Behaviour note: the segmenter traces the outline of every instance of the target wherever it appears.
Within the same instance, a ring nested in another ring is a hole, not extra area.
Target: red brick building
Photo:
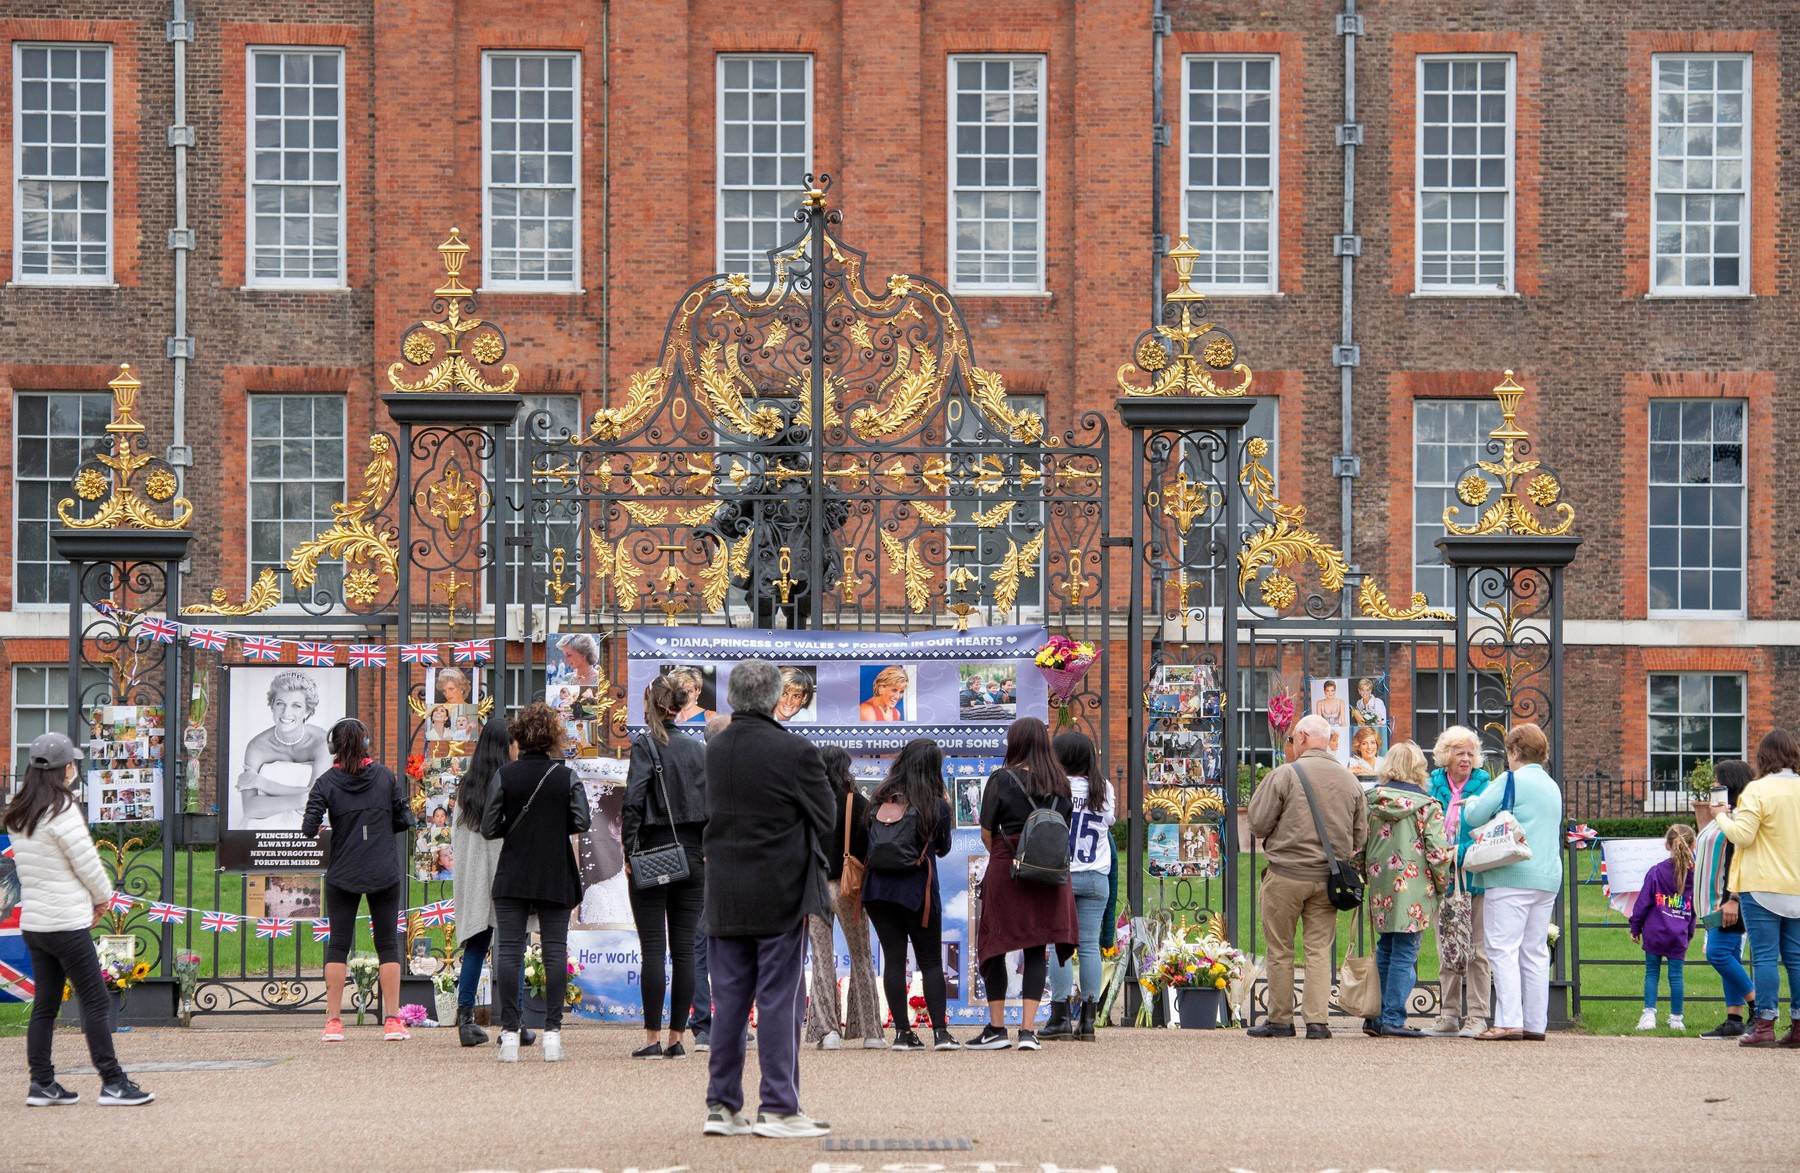
[[[849,239],[869,249],[876,271],[927,274],[957,293],[981,359],[1060,422],[1112,400],[1114,372],[1151,309],[1157,235],[1188,231],[1203,253],[1199,278],[1252,364],[1283,490],[1335,538],[1394,595],[1448,590],[1430,546],[1455,476],[1498,415],[1484,397],[1508,366],[1531,391],[1528,422],[1566,481],[1586,542],[1570,581],[1568,760],[1631,779],[1743,750],[1770,722],[1800,720],[1800,583],[1785,568],[1800,521],[1772,466],[1797,435],[1792,177],[1780,134],[1800,113],[1782,74],[1800,50],[1800,13],[1781,3],[1477,4],[1454,11],[1412,0],[1369,5],[1348,21],[1326,3],[1254,11],[1206,0],[1000,0],[799,0],[750,8],[710,0],[189,4],[184,13],[97,1],[22,2],[0,17],[0,331],[1,508],[16,521],[0,537],[0,714],[16,746],[60,714],[64,587],[43,534],[71,469],[105,424],[104,386],[122,360],[139,366],[150,433],[189,448],[185,491],[203,518],[190,581],[240,592],[346,496],[402,329],[426,310],[447,228],[462,228],[484,315],[504,324],[526,391],[581,419],[654,358],[673,300],[698,275],[756,266],[808,171],[831,171]],[[1346,40],[1354,42],[1355,115],[1345,114]],[[1345,334],[1342,251],[1358,255]],[[1340,432],[1346,363],[1353,426]],[[1407,681],[1418,707],[1437,683]]]

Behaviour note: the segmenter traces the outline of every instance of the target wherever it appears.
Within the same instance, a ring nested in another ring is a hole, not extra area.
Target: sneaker
[[[954,1051],[962,1049],[962,1045],[958,1042],[948,1028],[935,1028],[933,1032],[933,1049],[939,1051]]]
[[[1703,1039],[1728,1039],[1740,1037],[1747,1029],[1746,1025],[1742,1019],[1736,1018],[1729,1018],[1712,1030],[1702,1033],[1699,1037]]]
[[[1440,1015],[1434,1021],[1431,1026],[1425,1029],[1423,1033],[1430,1037],[1446,1038],[1459,1036],[1461,1027],[1460,1019],[1456,1016],[1446,1015]]]
[[[984,1027],[980,1033],[963,1045],[968,1049],[981,1050],[992,1050],[1007,1049],[1012,1045],[1005,1027],[997,1027],[990,1024]]]
[[[710,1051],[710,1045],[709,1032],[702,1030],[695,1030],[693,1034],[693,1049],[695,1053],[706,1053]]]
[[[871,1050],[880,1049],[887,1049],[888,1044],[885,1035],[877,1035],[877,1036],[866,1038],[862,1041],[862,1048]]]
[[[1041,1045],[1035,1031],[1021,1029],[1018,1033],[1016,1049],[1022,1051],[1034,1051],[1041,1050]]]
[[[546,1031],[543,1035],[543,1062],[561,1062],[565,1058],[560,1031]]]
[[[150,1103],[155,1099],[154,1095],[142,1089],[127,1078],[104,1086],[98,1100],[99,1106],[136,1106]]]
[[[898,1051],[921,1051],[925,1049],[925,1045],[916,1033],[909,1029],[902,1029],[896,1033],[891,1049]]]
[[[1643,1032],[1655,1030],[1657,1025],[1657,1013],[1654,1007],[1646,1007],[1642,1012],[1635,1028],[1638,1032]]]
[[[1686,1030],[1684,1018],[1681,1014],[1672,1014],[1668,1017],[1666,1025],[1668,1030],[1682,1032]]]
[[[656,1041],[651,1041],[630,1054],[632,1059],[662,1059],[664,1055],[664,1048],[662,1044]]]
[[[410,1033],[402,1020],[397,1017],[390,1016],[384,1020],[383,1041],[404,1041],[410,1038]]]
[[[344,1025],[341,1017],[332,1017],[327,1020],[321,1036],[321,1041],[326,1043],[341,1042],[345,1039]]]
[[[839,1032],[834,1030],[829,1032],[817,1042],[817,1046],[819,1050],[834,1051],[842,1049],[843,1041]]]
[[[757,1121],[751,1130],[759,1137],[783,1139],[798,1139],[820,1137],[830,1133],[830,1125],[823,1121],[816,1121],[801,1112],[786,1116],[776,1116],[759,1112]]]
[[[519,1061],[520,1040],[518,1032],[503,1031],[499,1035],[499,1060],[504,1063],[515,1063]]]
[[[709,1105],[707,1117],[703,1126],[703,1135],[725,1137],[748,1135],[753,1131],[750,1121],[740,1112],[733,1112],[720,1105]]]
[[[663,1052],[663,1057],[668,1060],[682,1060],[687,1058],[688,1054],[681,1042],[677,1042],[666,1047]]]
[[[30,1083],[26,1103],[28,1107],[70,1106],[79,1102],[80,1098],[79,1094],[64,1088],[53,1079],[48,1085],[41,1085],[34,1082]]]
[[[1473,1039],[1485,1032],[1488,1026],[1487,1020],[1473,1017],[1463,1020],[1463,1026],[1457,1033],[1457,1037]]]

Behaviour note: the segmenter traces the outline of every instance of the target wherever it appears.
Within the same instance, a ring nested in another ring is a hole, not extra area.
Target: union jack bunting
[[[221,912],[204,912],[200,923],[203,931],[214,933],[236,932],[240,918],[235,915]]]
[[[403,909],[397,913],[396,920],[396,929],[403,933],[407,930],[407,910]]]
[[[283,645],[282,641],[258,636],[243,637],[241,644],[244,654],[253,659],[264,661],[280,660]]]
[[[491,640],[468,640],[451,643],[452,660],[456,663],[486,663],[491,657]]]
[[[400,644],[400,656],[402,664],[413,664],[433,666],[440,664],[438,644],[421,643],[417,644]]]
[[[188,628],[187,641],[189,645],[211,651],[222,651],[229,641],[226,633],[217,629],[202,627]]]
[[[152,902],[149,911],[149,918],[159,923],[181,924],[186,922],[186,910],[171,903]]]
[[[454,919],[453,908],[453,901],[440,901],[425,905],[419,909],[422,926],[441,926]]]
[[[336,644],[312,642],[300,642],[298,655],[300,664],[306,666],[330,666],[335,664],[338,650]]]
[[[108,902],[108,910],[115,912],[129,912],[135,902],[135,898],[121,892],[115,891]]]
[[[388,648],[380,645],[363,645],[351,644],[348,649],[349,663],[352,667],[361,667],[368,668],[388,666]]]
[[[293,935],[295,927],[295,920],[284,918],[259,918],[256,922],[256,937],[260,939],[286,938]]]
[[[164,618],[154,617],[144,619],[140,625],[140,633],[157,642],[167,644],[175,642],[180,636],[180,623]]]
[[[328,941],[330,934],[330,923],[329,918],[317,918],[312,922],[311,929],[312,939],[316,942]]]

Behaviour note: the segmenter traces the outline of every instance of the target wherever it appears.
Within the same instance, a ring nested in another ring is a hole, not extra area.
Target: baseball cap
[[[84,755],[64,733],[49,732],[36,737],[31,743],[29,749],[29,763],[31,767],[46,768],[56,768],[81,759]]]

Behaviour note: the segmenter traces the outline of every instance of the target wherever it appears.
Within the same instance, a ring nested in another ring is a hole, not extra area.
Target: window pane
[[[339,156],[341,101],[337,50],[270,49],[253,51],[251,66],[255,95],[250,104],[249,133],[253,146],[251,200],[254,247],[248,270],[251,283],[321,282],[342,283],[343,266],[339,252],[342,162]]]
[[[1748,57],[1656,57],[1657,108],[1652,179],[1653,240],[1652,275],[1655,288],[1741,290],[1747,265],[1744,236],[1737,227],[1746,216],[1744,112],[1749,99]]]
[[[1697,763],[1744,756],[1744,677],[1735,674],[1667,673],[1650,675],[1647,684],[1647,722],[1653,779],[1667,788],[1677,787]]]
[[[1506,239],[1513,193],[1510,172],[1512,138],[1508,120],[1511,80],[1507,59],[1425,59],[1420,72],[1419,133],[1420,150],[1418,246],[1420,288],[1508,289],[1511,250]]]
[[[1183,224],[1192,244],[1202,251],[1194,271],[1195,284],[1202,287],[1268,291],[1274,289],[1274,215],[1277,162],[1275,155],[1277,64],[1272,58],[1189,58],[1186,73],[1185,184]]]
[[[490,54],[488,58],[488,86],[484,101],[488,146],[485,169],[487,195],[484,284],[541,284],[572,289],[577,281],[578,155],[579,135],[576,54]]]
[[[265,568],[280,568],[293,546],[332,526],[331,504],[345,499],[343,454],[346,441],[342,395],[250,395],[248,520],[250,545],[250,576],[252,580]],[[317,590],[335,592],[341,582],[342,563],[321,563]],[[284,577],[284,602],[299,602],[301,596]]]
[[[1744,542],[1743,521],[1745,488],[1741,445],[1745,405],[1741,400],[1658,400],[1649,403],[1650,448],[1648,466],[1649,517],[1648,569],[1652,609],[1741,613],[1743,605]]]
[[[20,213],[16,271],[24,278],[58,278],[85,281],[105,280],[110,268],[110,157],[111,125],[107,45],[45,46],[19,45],[16,54],[19,101],[14,124],[18,165],[15,193]],[[59,214],[80,208],[93,211],[91,215]]]
[[[1467,510],[1455,496],[1455,486],[1472,462],[1479,458],[1488,435],[1502,423],[1498,404],[1488,399],[1476,400],[1419,400],[1414,403],[1414,506],[1413,533],[1414,590],[1423,592],[1434,606],[1451,606],[1454,601],[1454,580],[1450,568],[1444,565],[1435,543],[1447,533],[1442,521],[1445,509],[1452,506]]]
[[[717,134],[720,142],[719,201],[722,243],[720,265],[727,272],[745,273],[761,281],[773,272],[766,253],[797,236],[800,230],[792,218],[799,205],[804,175],[811,169],[809,100],[811,88],[811,57],[721,57]]]
[[[54,504],[66,498],[75,498],[79,516],[92,516],[93,506],[71,493],[71,481],[81,464],[98,451],[109,447],[104,427],[110,418],[111,395],[104,393],[23,393],[15,401],[14,460],[15,510],[20,541],[14,553],[15,597],[19,604],[65,604],[67,587],[57,588],[67,565],[37,535],[46,535],[51,524],[59,524]]]

